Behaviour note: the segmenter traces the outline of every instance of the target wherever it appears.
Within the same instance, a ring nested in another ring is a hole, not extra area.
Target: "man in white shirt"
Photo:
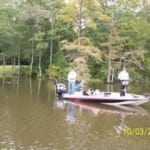
[[[72,93],[73,95],[75,91],[75,84],[77,75],[75,71],[73,70],[75,69],[71,69],[69,73],[68,74],[67,78],[68,82],[68,92],[71,96]]]
[[[127,86],[129,83],[130,78],[128,72],[127,73],[126,68],[125,68],[118,74],[118,78],[120,81],[120,96],[125,96]]]

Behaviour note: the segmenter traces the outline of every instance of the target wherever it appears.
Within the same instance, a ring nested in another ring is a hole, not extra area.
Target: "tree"
[[[31,29],[32,36],[29,40],[31,43],[31,55],[30,72],[30,76],[32,75],[32,71],[34,59],[35,45],[35,41],[34,37],[35,33],[39,31],[40,26],[39,25],[42,19],[47,18],[48,18],[48,12],[40,5],[33,0],[34,1],[28,1],[22,5],[22,10],[23,10],[20,16],[20,19],[26,22],[31,26],[30,31]]]
[[[92,58],[98,61],[102,61],[102,54],[100,50],[92,45],[88,38],[82,37],[80,39],[80,49],[78,49],[78,39],[73,41],[74,42],[62,41],[62,50],[65,56],[66,62],[67,60],[70,64],[71,65],[77,69],[75,70],[79,73],[78,74],[79,79],[87,80],[90,79],[90,75],[88,66],[87,66],[89,58]]]
[[[42,32],[39,32],[35,34],[36,48],[37,53],[38,51],[39,63],[38,61],[39,72],[38,76],[41,77],[42,77],[41,61],[41,60],[44,50],[48,47],[48,43],[44,41],[43,40],[43,36],[46,34]]]
[[[5,67],[6,63],[6,55],[8,60],[12,59],[10,58],[14,58],[19,55],[17,55],[16,46],[17,48],[18,44],[15,44],[15,41],[17,33],[16,29],[14,27],[14,20],[16,17],[18,13],[18,9],[17,8],[18,4],[17,1],[13,1],[9,0],[6,2],[5,2],[1,0],[0,3],[1,5],[0,10],[1,14],[0,17],[1,21],[0,26],[0,37],[1,43],[0,47],[1,51],[1,55],[3,56],[3,64]]]
[[[43,4],[45,8],[48,12],[48,20],[50,24],[50,28],[48,32],[48,36],[47,36],[50,41],[49,56],[49,65],[51,66],[53,62],[53,53],[54,45],[53,47],[54,39],[56,39],[57,36],[58,38],[57,32],[58,30],[56,26],[55,28],[55,25],[57,21],[57,17],[60,11],[60,10],[64,4],[65,3],[61,0],[47,0],[42,2],[44,2],[44,4]]]

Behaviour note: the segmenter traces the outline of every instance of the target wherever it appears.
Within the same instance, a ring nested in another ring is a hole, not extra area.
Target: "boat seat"
[[[104,96],[108,96],[111,95],[111,92],[104,92]]]

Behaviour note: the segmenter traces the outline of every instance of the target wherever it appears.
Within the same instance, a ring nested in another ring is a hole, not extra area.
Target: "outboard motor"
[[[56,90],[58,97],[58,98],[62,98],[63,94],[66,93],[66,88],[65,84],[61,83],[57,83],[56,86]]]
[[[66,88],[65,84],[61,83],[57,83],[57,80],[55,78],[55,87],[56,93],[58,98],[62,98],[63,94],[66,93]]]

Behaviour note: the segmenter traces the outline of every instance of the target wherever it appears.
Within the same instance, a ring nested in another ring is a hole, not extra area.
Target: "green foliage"
[[[17,75],[18,73],[18,68],[20,71],[20,75],[24,76],[28,76],[29,74],[29,66],[21,66],[19,69],[18,66],[8,65],[4,66],[0,66],[0,77],[4,77],[2,76],[8,77],[12,77],[13,75]]]
[[[142,77],[141,71],[140,73],[137,69],[136,71],[136,68],[130,68],[129,71],[131,79],[133,82],[139,81],[143,80],[143,75]]]
[[[29,66],[21,66],[20,69],[20,75],[25,76],[29,76],[30,74],[30,70]]]
[[[101,47],[101,44],[107,41],[108,39],[109,30],[108,25],[106,22],[99,20],[95,20],[96,24],[97,24],[97,28],[95,29],[89,28],[85,28],[83,32],[85,36],[89,37],[93,44],[98,47]]]
[[[149,81],[150,79],[149,80],[150,75],[150,54],[146,56],[144,61],[145,73]]]
[[[107,74],[107,64],[104,62],[98,62],[91,58],[88,60],[88,66],[90,70],[90,75],[91,73],[92,78],[101,79],[99,80],[104,80],[106,78]]]
[[[90,79],[87,84],[87,88],[88,87],[95,89],[100,89],[101,86],[100,86],[103,80],[101,79]]]
[[[48,43],[44,42],[40,43],[39,44],[38,42],[37,47],[38,50],[45,49],[48,47]]]
[[[49,66],[47,70],[46,71],[46,72],[50,78],[57,77],[59,77],[61,74],[61,68],[58,66],[52,65],[54,66]]]
[[[48,70],[49,73],[57,76],[61,75],[65,76],[70,62],[78,62],[75,64],[81,71],[86,72],[83,68],[88,65],[92,78],[95,78],[104,80],[107,75],[108,65],[106,61],[110,56],[107,55],[111,52],[111,58],[114,63],[112,67],[114,67],[116,71],[120,66],[120,59],[123,55],[128,63],[128,68],[131,69],[132,79],[140,80],[144,77],[148,78],[150,75],[150,35],[149,3],[145,0],[142,4],[135,0],[127,1],[117,0],[111,4],[106,1],[96,1],[86,0],[79,3],[81,1],[72,0],[67,3],[61,0],[32,0],[14,1],[10,0],[6,1],[2,0],[0,2],[0,56],[0,63],[6,62],[6,64],[12,64],[12,58],[20,59],[21,65],[29,65],[31,61],[31,53],[34,59],[33,66],[33,72],[37,73],[39,62],[39,56],[41,56],[41,65],[42,71]],[[63,45],[67,49],[72,51],[66,51],[62,54]],[[22,73],[28,72],[30,70],[21,68]],[[47,67],[50,63],[50,57],[52,60],[52,67]],[[98,58],[101,62],[100,63],[90,57]],[[62,41],[67,41],[66,43],[61,45]],[[84,65],[83,67],[83,61],[80,57],[84,58]],[[144,56],[143,58],[140,52],[143,52]],[[97,49],[101,54],[96,53]],[[142,66],[145,71],[141,71]],[[52,50],[52,54],[50,54],[50,49]]]

